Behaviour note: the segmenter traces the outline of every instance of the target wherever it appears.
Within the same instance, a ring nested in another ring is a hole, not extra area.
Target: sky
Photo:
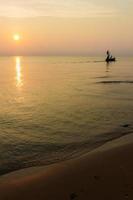
[[[0,39],[0,54],[3,55],[103,55],[107,49],[111,49],[115,54],[122,55],[133,55],[133,5],[133,0],[78,0],[28,0],[0,0],[0,24],[1,28]],[[13,41],[13,34],[20,34],[20,41]]]

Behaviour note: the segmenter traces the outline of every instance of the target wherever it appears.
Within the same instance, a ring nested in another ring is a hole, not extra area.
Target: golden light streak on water
[[[15,59],[16,65],[16,86],[19,88],[23,86],[22,75],[22,70],[21,61],[20,57],[16,57]]]

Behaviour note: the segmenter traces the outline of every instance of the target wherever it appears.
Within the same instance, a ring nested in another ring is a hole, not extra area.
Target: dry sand
[[[87,154],[80,157],[80,158],[67,161],[57,164],[51,165],[46,168],[43,167],[39,168],[32,168],[11,173],[0,178],[0,200],[124,200],[128,199],[133,200],[133,134],[131,134],[118,139],[107,143],[101,147]]]

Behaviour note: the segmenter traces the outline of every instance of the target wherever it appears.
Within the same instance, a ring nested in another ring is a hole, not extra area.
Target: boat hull
[[[116,60],[116,58],[109,58],[111,59],[106,59],[106,62],[115,62]]]

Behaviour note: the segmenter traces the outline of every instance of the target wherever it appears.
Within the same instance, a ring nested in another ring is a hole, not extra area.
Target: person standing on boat
[[[107,56],[106,60],[109,60],[111,56],[109,50],[107,50]]]
[[[107,54],[106,61],[107,62],[117,61],[116,60],[116,58],[111,55],[108,49],[106,53]]]

